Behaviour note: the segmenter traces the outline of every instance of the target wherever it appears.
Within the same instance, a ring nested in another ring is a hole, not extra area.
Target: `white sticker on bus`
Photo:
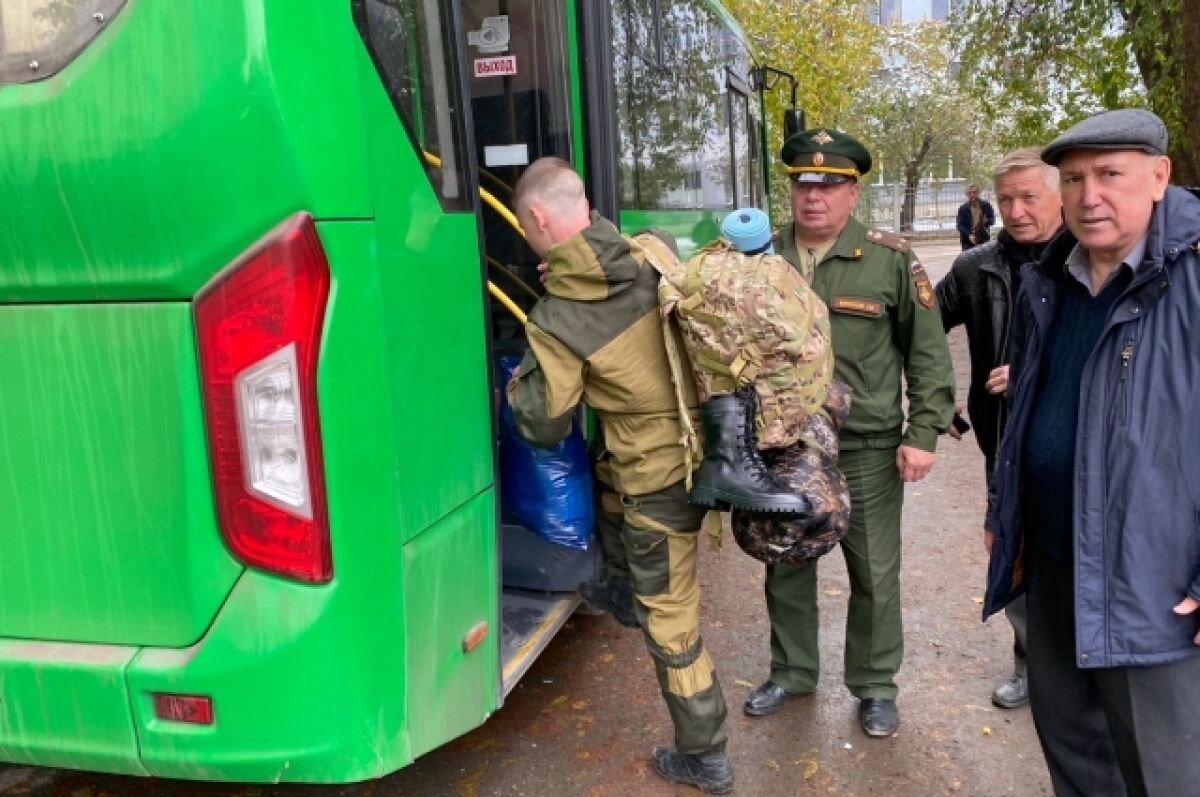
[[[474,59],[474,78],[486,77],[513,75],[517,75],[516,55],[511,55],[486,58]]]
[[[493,146],[484,146],[484,153],[485,166],[492,167],[528,165],[529,161],[528,145],[524,144]]]

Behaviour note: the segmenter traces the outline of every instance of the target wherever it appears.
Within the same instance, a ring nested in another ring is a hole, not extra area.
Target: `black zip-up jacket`
[[[990,372],[995,368],[1010,361],[1009,334],[1014,292],[1013,277],[1024,263],[1035,261],[1045,244],[1027,245],[1018,243],[1003,229],[996,240],[971,248],[957,257],[949,272],[937,285],[935,289],[945,332],[961,324],[967,330],[971,369],[968,397],[968,413],[974,426],[978,445],[989,462],[994,459],[1005,420],[1006,406],[1003,397],[988,393],[985,386]]]

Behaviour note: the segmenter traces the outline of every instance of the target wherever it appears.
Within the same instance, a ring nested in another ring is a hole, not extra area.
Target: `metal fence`
[[[968,181],[964,179],[924,180],[913,191],[914,202],[912,223],[902,230],[901,219],[905,189],[905,184],[863,184],[854,215],[866,226],[907,235],[954,235],[956,214],[959,207],[965,200],[964,191]],[[987,186],[981,183],[981,189],[986,192]]]

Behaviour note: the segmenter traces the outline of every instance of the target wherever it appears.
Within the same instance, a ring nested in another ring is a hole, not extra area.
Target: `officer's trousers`
[[[851,693],[860,698],[895,698],[897,691],[894,677],[902,662],[903,642],[899,578],[901,558],[901,517],[904,489],[896,464],[895,447],[841,451],[839,465],[847,480],[851,498],[850,526],[841,544],[849,576],[851,592],[848,605],[844,659],[844,681]],[[797,566],[785,565],[767,566],[765,593],[771,626],[771,680],[790,693],[805,693],[815,690],[819,676],[817,561]]]
[[[685,486],[681,481],[661,491],[636,497],[623,496],[624,520],[621,533],[636,599],[635,609],[675,731],[675,746],[681,752],[694,754],[723,749],[726,738],[723,726],[726,715],[726,704],[709,655],[704,646],[699,632],[699,588],[697,576],[698,537],[705,511],[688,503]]]

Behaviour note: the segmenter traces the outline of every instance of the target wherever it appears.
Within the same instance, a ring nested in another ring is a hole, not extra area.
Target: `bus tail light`
[[[299,213],[278,226],[203,289],[194,304],[204,404],[218,518],[224,540],[236,557],[250,566],[306,582],[323,583],[333,578],[316,389],[317,359],[330,282],[328,264],[311,216]]]
[[[214,721],[214,716],[211,698],[205,696],[161,693],[152,693],[155,715],[160,719],[183,723],[205,725],[212,725]]]

